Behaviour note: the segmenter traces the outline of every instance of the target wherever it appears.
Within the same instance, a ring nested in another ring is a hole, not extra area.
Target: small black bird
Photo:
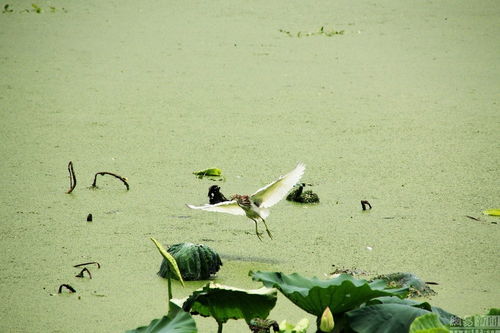
[[[220,191],[220,187],[217,185],[212,185],[209,189],[208,195],[209,199],[209,202],[211,205],[216,204],[222,202],[229,201]]]

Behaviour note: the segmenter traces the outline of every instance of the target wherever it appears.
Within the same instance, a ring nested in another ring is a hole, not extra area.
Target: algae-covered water
[[[249,270],[295,271],[307,276],[324,276],[340,266],[361,269],[377,274],[406,271],[439,284],[430,302],[458,315],[481,313],[499,304],[499,218],[481,215],[483,210],[500,206],[500,114],[499,110],[500,66],[500,3],[496,1],[275,1],[72,1],[38,1],[39,14],[29,1],[4,2],[13,12],[0,13],[0,252],[0,332],[119,332],[148,323],[166,313],[166,282],[156,276],[161,260],[150,236],[166,245],[181,242],[203,243],[217,250],[225,261],[216,282],[249,289],[261,287],[247,276]],[[243,217],[188,210],[184,203],[204,204],[211,181],[197,179],[191,172],[210,167],[222,168],[227,181],[219,184],[224,194],[250,193],[293,168],[300,160],[307,165],[304,179],[321,198],[320,205],[302,206],[283,201],[273,208],[267,221],[275,240],[257,241],[251,221]],[[295,322],[308,316],[280,295],[270,318]],[[96,171],[111,171],[128,178],[130,191],[111,176],[99,177],[97,190],[89,189]],[[90,267],[93,279],[73,277],[80,271],[72,265],[97,260],[102,268]],[[184,297],[205,282],[174,284],[173,297]],[[67,163],[73,161],[78,184],[72,194],[65,194],[69,187]],[[216,332],[215,320],[196,318],[200,332]],[[243,321],[227,323],[227,332],[245,332]],[[78,293],[56,295],[61,283],[71,284]],[[368,200],[374,208],[363,213],[359,200]],[[339,34],[320,34],[321,29]],[[94,221],[85,221],[90,212]]]

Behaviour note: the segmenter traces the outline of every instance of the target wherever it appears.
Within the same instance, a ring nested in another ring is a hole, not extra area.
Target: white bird
[[[230,201],[221,202],[216,204],[207,204],[200,206],[196,206],[187,204],[188,208],[216,212],[227,213],[235,215],[245,215],[255,222],[255,232],[261,241],[261,235],[258,231],[257,223],[259,218],[263,222],[268,235],[272,240],[272,235],[268,228],[265,220],[269,214],[269,208],[277,203],[284,198],[287,193],[292,189],[294,185],[298,183],[305,170],[305,164],[299,163],[292,171],[260,189],[250,196],[246,195],[233,195]]]

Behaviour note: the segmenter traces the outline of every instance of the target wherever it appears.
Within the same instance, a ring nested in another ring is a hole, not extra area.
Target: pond
[[[166,245],[183,242],[204,243],[220,252],[223,263],[216,282],[242,288],[261,288],[247,276],[250,270],[278,271],[323,277],[341,266],[373,273],[412,272],[426,281],[438,282],[431,303],[459,315],[482,313],[498,304],[499,218],[481,215],[482,210],[499,207],[500,145],[498,101],[499,74],[496,11],[484,5],[471,8],[466,1],[411,3],[389,0],[378,3],[339,1],[312,5],[300,1],[190,3],[113,1],[45,2],[15,1],[0,16],[0,113],[0,133],[2,154],[0,188],[0,296],[0,330],[59,332],[86,331],[118,332],[144,325],[166,313],[167,283],[156,275],[162,260],[150,237]],[[217,183],[225,195],[250,194],[292,169],[300,161],[307,166],[302,180],[310,184],[322,201],[316,205],[298,205],[284,200],[272,208],[267,223],[275,239],[257,239],[252,221],[244,217],[189,210],[184,204],[206,204],[208,187]],[[296,322],[307,315],[280,295],[270,318]],[[199,180],[192,172],[214,167],[222,170],[226,181]],[[188,282],[185,288],[174,282],[173,297],[184,297],[206,282]],[[98,178],[98,189],[90,188],[96,172],[112,172],[127,178],[131,190],[109,175]],[[81,269],[72,266],[89,261],[98,261],[102,267],[88,266],[93,278],[75,278]],[[216,332],[217,326],[212,319],[196,318],[200,332]],[[73,161],[78,186],[69,194],[68,162]],[[245,332],[243,321],[227,324],[227,332]],[[57,294],[60,284],[70,284],[78,292]],[[374,208],[363,212],[360,201],[367,200]]]

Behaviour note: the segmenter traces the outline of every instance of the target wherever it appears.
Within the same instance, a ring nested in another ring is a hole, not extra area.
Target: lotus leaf
[[[196,325],[190,314],[182,310],[179,306],[174,303],[170,302],[168,315],[163,317],[160,319],[155,319],[147,326],[138,327],[137,329],[127,331],[127,333],[192,333],[196,333],[197,331]]]
[[[401,299],[397,297],[379,297],[374,299],[373,299],[366,303],[366,305],[385,304],[399,304],[406,305],[419,308],[435,313],[439,318],[441,322],[445,325],[449,325],[452,318],[456,318],[458,317],[446,311],[441,308],[432,306],[427,302],[423,301],[421,302],[409,299]]]
[[[451,332],[440,322],[438,315],[433,313],[429,313],[418,317],[410,324],[409,333],[444,333]]]
[[[349,325],[354,332],[363,333],[381,333],[404,332],[408,332],[410,326],[414,319],[422,315],[429,314],[430,312],[420,308],[406,305],[393,303],[394,304],[380,304],[362,307],[358,309],[347,312],[346,315]]]
[[[223,177],[221,169],[215,168],[210,168],[206,169],[194,172],[192,173],[195,175],[200,179],[207,177],[210,179],[217,180],[222,180],[225,178]]]
[[[257,318],[266,319],[269,313],[276,303],[277,297],[276,289],[262,288],[255,290],[247,290],[211,283],[209,283],[202,288],[195,291],[183,302],[183,310],[189,311],[193,314],[199,314],[206,317],[211,316],[216,320],[219,326],[219,331],[221,331],[222,324],[226,322],[230,319],[244,319],[248,324],[252,318]]]
[[[329,307],[334,315],[339,314],[357,308],[362,304],[373,298],[381,296],[392,296],[405,297],[408,292],[408,288],[388,289],[384,281],[380,280],[369,282],[365,280],[353,278],[352,276],[346,274],[342,274],[335,278],[326,280],[321,280],[317,278],[310,279],[303,277],[296,273],[288,275],[277,272],[258,272],[249,272],[253,280],[260,281],[267,287],[272,287],[277,288],[281,292],[295,304],[307,312],[319,318],[322,314],[326,307]]]

